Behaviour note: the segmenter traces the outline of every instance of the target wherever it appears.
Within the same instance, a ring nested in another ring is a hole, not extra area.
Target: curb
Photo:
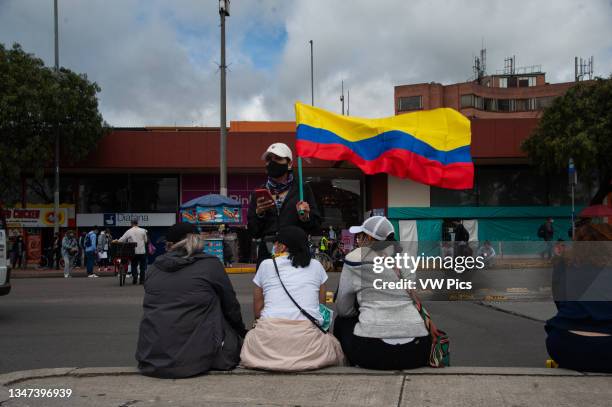
[[[510,367],[506,368],[490,367],[451,367],[440,369],[426,368],[398,371],[380,371],[349,367],[332,367],[314,371],[300,372],[269,372],[237,368],[232,371],[210,371],[208,375],[224,375],[228,376],[241,375],[292,375],[325,376],[335,375],[350,376],[421,376],[425,375],[434,376],[451,376],[455,375],[486,376],[578,377],[591,377],[612,376],[611,374],[597,373],[583,373],[566,369],[532,368],[522,368]],[[141,375],[136,367],[93,367],[83,368],[67,367],[63,368],[38,369],[13,372],[0,375],[0,385],[5,387],[30,380],[48,378],[74,377],[78,378],[87,377]]]

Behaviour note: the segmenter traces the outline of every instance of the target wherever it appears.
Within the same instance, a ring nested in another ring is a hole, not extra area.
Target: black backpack
[[[85,236],[84,241],[84,245],[83,243],[84,248],[86,248],[92,245],[91,235],[89,233]]]
[[[543,224],[539,227],[537,234],[539,238],[545,238],[546,234],[545,228]]]

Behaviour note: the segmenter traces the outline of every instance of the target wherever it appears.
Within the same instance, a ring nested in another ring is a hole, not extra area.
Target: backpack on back
[[[84,243],[84,247],[87,248],[91,246],[92,245],[92,241],[91,236],[89,233],[85,236]]]

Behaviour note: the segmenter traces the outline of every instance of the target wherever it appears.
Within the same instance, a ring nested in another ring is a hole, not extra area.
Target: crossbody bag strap
[[[440,335],[438,330],[436,326],[431,318],[429,313],[423,306],[421,302],[416,295],[413,290],[406,290],[412,299],[419,313],[424,321],[426,329],[429,331],[431,336],[435,337]]]
[[[280,276],[279,270],[276,261],[274,257],[272,259],[277,275],[282,286],[284,290],[290,299],[293,303],[305,317],[317,327],[322,333],[327,334],[327,332],[323,329],[319,323],[316,318],[315,318],[301,307],[294,299],[288,291],[283,282]]]

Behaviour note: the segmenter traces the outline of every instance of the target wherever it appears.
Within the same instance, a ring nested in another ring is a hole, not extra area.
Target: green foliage
[[[610,182],[612,174],[612,76],[608,79],[597,78],[593,81],[579,83],[553,102],[551,106],[545,110],[536,130],[522,145],[532,162],[543,171],[551,173],[567,170],[569,158],[573,158],[579,175],[585,180],[596,175],[600,182],[599,190],[592,203],[599,203],[610,189]]]
[[[0,200],[16,185],[20,185],[21,174],[32,174],[40,178],[46,168],[53,168],[55,149],[55,137],[59,131],[61,143],[61,163],[72,164],[84,158],[93,149],[108,130],[98,110],[98,102],[96,96],[100,89],[97,84],[88,81],[86,75],[80,75],[62,67],[59,72],[44,66],[43,61],[26,52],[16,43],[10,50],[0,43]]]

